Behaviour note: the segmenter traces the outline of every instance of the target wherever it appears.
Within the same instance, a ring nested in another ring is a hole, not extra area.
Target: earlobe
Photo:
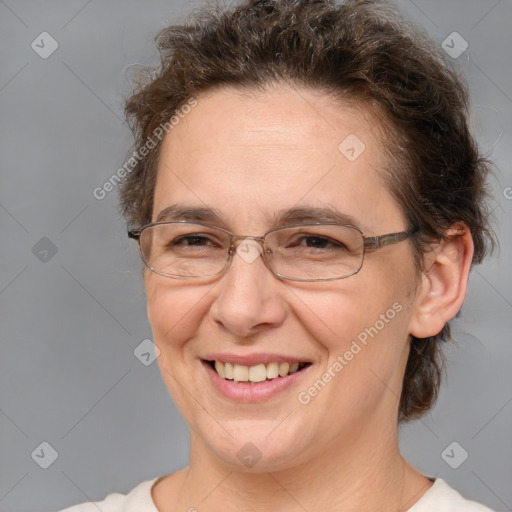
[[[449,230],[446,234],[446,238],[432,247],[432,251],[426,255],[426,269],[422,275],[422,280],[417,293],[414,311],[409,328],[410,334],[418,338],[424,338],[438,334],[443,328],[445,324],[455,316],[461,307],[465,298],[474,249],[473,242],[469,229],[464,226],[458,226]]]

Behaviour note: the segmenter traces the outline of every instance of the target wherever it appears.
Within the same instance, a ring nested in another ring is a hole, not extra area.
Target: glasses
[[[298,281],[325,281],[346,278],[359,272],[363,264],[365,254],[403,241],[412,235],[412,230],[378,236],[366,237],[356,226],[326,223],[294,224],[275,228],[258,237],[236,235],[222,228],[198,222],[194,223],[182,221],[149,223],[141,228],[128,231],[128,237],[137,240],[142,260],[149,269],[159,275],[179,279],[207,278],[220,275],[229,267],[235,252],[249,263],[261,255],[266,266],[273,274],[282,279]]]

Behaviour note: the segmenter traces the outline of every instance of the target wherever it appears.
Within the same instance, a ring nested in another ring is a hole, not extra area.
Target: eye
[[[336,247],[340,247],[340,243],[326,237],[314,235],[308,235],[302,237],[302,239],[308,247],[320,249]]]
[[[191,235],[181,236],[176,238],[170,241],[168,245],[171,246],[181,245],[188,246],[203,246],[209,243],[208,242],[220,245],[219,241],[212,240],[212,238],[199,234],[189,234]]]
[[[327,237],[319,235],[311,234],[300,234],[291,239],[287,245],[287,247],[305,247],[315,249],[340,250],[348,250],[348,248],[343,242]]]

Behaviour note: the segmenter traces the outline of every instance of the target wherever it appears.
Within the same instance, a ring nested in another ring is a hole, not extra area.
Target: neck
[[[253,472],[240,471],[226,465],[213,456],[199,438],[192,433],[190,465],[182,471],[179,483],[169,497],[177,506],[161,510],[185,510],[236,511],[240,510],[291,511],[311,510],[357,512],[364,510],[378,510],[382,512],[407,511],[427,490],[432,484],[407,463],[400,454],[395,424],[393,432],[383,432],[381,422],[379,435],[370,427],[359,429],[353,438],[325,445],[323,452],[290,468],[273,471]]]

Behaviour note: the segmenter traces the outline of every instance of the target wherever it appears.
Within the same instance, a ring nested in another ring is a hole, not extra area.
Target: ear
[[[411,318],[409,329],[410,334],[418,338],[424,338],[438,334],[443,328],[445,324],[455,316],[461,307],[465,298],[474,249],[473,241],[469,229],[464,225],[456,225],[446,232],[445,239],[433,246],[431,252],[425,253],[425,270],[422,275],[422,281],[417,292],[415,303],[415,310]]]

